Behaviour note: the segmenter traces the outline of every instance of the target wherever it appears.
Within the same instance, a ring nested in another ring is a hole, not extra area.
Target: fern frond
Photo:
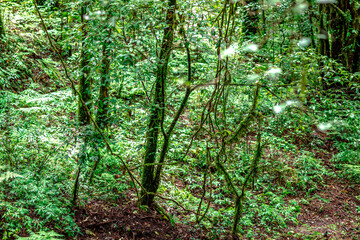
[[[0,175],[0,182],[3,182],[14,178],[21,177],[22,177],[22,176],[16,173],[10,172],[6,172]]]

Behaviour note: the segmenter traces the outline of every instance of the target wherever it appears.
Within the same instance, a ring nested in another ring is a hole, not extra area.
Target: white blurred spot
[[[90,18],[88,15],[84,15],[84,19],[87,20],[91,19]]]
[[[265,71],[265,75],[269,77],[269,78],[273,80],[277,78],[282,72],[283,71],[279,68],[272,68],[266,72]]]
[[[308,4],[306,3],[302,3],[297,5],[293,8],[293,12],[299,14],[301,14],[305,12],[308,8]]]
[[[253,82],[257,81],[260,77],[260,75],[256,74],[250,74],[252,75],[248,75],[247,78],[249,82]]]
[[[289,100],[284,103],[280,104],[274,106],[273,109],[276,114],[280,113],[286,109],[286,107],[291,106],[295,106],[300,104],[300,102],[295,100]]]
[[[281,0],[269,0],[267,1],[269,5],[277,5],[277,6],[281,5]]]
[[[327,39],[327,36],[324,34],[319,34],[318,33],[317,38],[322,39]]]
[[[250,44],[246,46],[245,45],[244,51],[249,52],[254,52],[258,51],[258,45],[256,44]]]
[[[287,102],[286,100],[286,105],[289,106],[295,106],[300,104],[300,102],[299,101],[289,100]]]
[[[304,49],[310,45],[311,43],[311,39],[309,38],[304,38],[300,39],[300,40],[297,45],[301,48]]]
[[[318,129],[322,131],[325,131],[331,128],[332,126],[332,124],[330,123],[321,123],[317,125]]]
[[[233,55],[236,51],[238,47],[238,45],[236,44],[234,44],[232,45],[223,51],[220,55],[222,55],[219,57],[224,58],[228,56]]]
[[[336,0],[316,0],[315,3],[322,4],[332,4],[330,3],[334,4],[337,4],[338,1]]]
[[[277,114],[281,113],[284,109],[285,107],[282,105],[275,105],[273,109],[276,114]]]

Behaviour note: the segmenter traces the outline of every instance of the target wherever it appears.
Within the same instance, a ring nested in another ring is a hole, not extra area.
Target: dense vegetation
[[[248,0],[241,1],[172,0],[1,0],[0,8],[0,239],[7,239],[334,239],[359,239],[360,233],[360,87],[360,2],[356,0]]]

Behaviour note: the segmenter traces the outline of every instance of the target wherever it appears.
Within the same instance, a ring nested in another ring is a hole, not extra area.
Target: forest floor
[[[360,186],[342,178],[325,177],[323,184],[308,197],[300,196],[294,197],[290,196],[284,199],[288,202],[292,200],[296,200],[300,203],[301,209],[297,219],[297,224],[288,224],[288,228],[280,230],[281,235],[275,239],[360,239],[360,228],[359,224],[360,216],[359,205],[360,207],[360,201],[357,197],[360,193]],[[92,239],[121,239],[125,240],[144,239],[209,239],[206,235],[206,231],[200,231],[194,226],[179,224],[173,224],[167,220],[160,214],[154,211],[146,211],[136,206],[136,203],[126,203],[118,202],[114,205],[104,201],[98,201],[94,200],[83,206],[76,209],[75,220],[80,227],[83,235],[78,237],[79,240]],[[331,168],[330,160],[335,151],[331,151],[333,145],[327,144],[321,152],[316,152],[316,155],[323,157],[322,162],[330,171],[338,171],[334,168]],[[259,226],[260,230],[264,236],[268,235],[265,229]],[[270,235],[268,238],[263,237],[260,239],[272,239]],[[255,224],[254,228],[258,228]]]
[[[326,180],[324,185],[314,192],[312,198],[308,201],[302,201],[299,199],[301,207],[301,211],[298,217],[298,226],[293,226],[287,231],[299,236],[309,236],[320,239],[360,239],[360,229],[358,222],[360,218],[360,214],[358,210],[360,202],[355,196],[359,195],[360,189],[358,185],[351,185],[347,182],[343,180],[330,178]]]
[[[154,211],[146,211],[136,206],[135,203],[122,202],[110,203],[108,201],[92,200],[85,205],[74,209],[75,213],[74,219],[76,223],[80,228],[82,234],[76,238],[82,240],[96,240],[115,240],[176,239],[207,239],[206,232],[200,232],[196,227],[177,223],[174,224],[167,220],[160,214]],[[287,229],[282,229],[282,236],[275,239],[360,239],[360,228],[358,222],[360,218],[360,214],[358,210],[360,202],[355,196],[359,195],[360,191],[360,187],[351,184],[344,180],[327,178],[324,185],[314,192],[309,199],[304,201],[302,197],[294,198],[301,203],[301,210],[298,216],[298,224],[289,224]],[[290,196],[287,200],[294,200]],[[263,237],[262,239],[272,239]]]
[[[298,139],[298,147],[314,152],[315,157],[321,160],[322,165],[331,172],[337,173],[336,177],[324,176],[324,182],[307,198],[300,196],[294,198],[288,197],[287,201],[295,199],[300,203],[301,209],[297,219],[299,224],[289,224],[289,229],[284,230],[284,235],[288,235],[283,239],[360,239],[360,228],[359,224],[360,216],[360,200],[358,197],[360,193],[360,185],[343,178],[337,176],[339,172],[330,161],[338,152],[332,139],[327,136],[325,132],[318,131],[315,129],[312,134],[304,139]],[[322,145],[315,149],[309,145],[317,138],[329,139]]]
[[[196,228],[186,225],[178,224],[173,225],[161,215],[153,211],[146,211],[137,207],[135,204],[118,204],[112,205],[107,202],[94,200],[83,206],[76,209],[75,221],[81,229],[83,235],[78,237],[79,240],[92,239],[122,239],[126,240],[141,239],[207,239],[204,234],[200,233]],[[300,201],[301,210],[298,216],[298,224],[289,224],[288,229],[283,229],[283,233],[281,239],[360,239],[360,229],[358,222],[360,218],[360,214],[358,210],[360,203],[356,196],[360,194],[360,187],[350,184],[345,180],[327,178],[322,186],[312,194],[309,200],[304,201],[301,197],[295,198],[288,198],[289,201],[295,199]]]
[[[249,238],[244,235],[239,235],[236,239],[360,239],[360,227],[359,223],[360,217],[360,185],[340,176],[341,171],[335,167],[331,161],[338,151],[334,145],[334,139],[321,132],[314,130],[311,134],[301,138],[289,140],[294,142],[299,151],[304,150],[312,152],[324,169],[335,174],[331,176],[324,174],[323,179],[311,193],[289,194],[284,195],[285,206],[294,200],[299,203],[299,212],[296,223],[288,222],[286,227],[276,227],[276,236],[271,232],[274,228],[269,231],[261,222],[261,218],[256,216],[251,228],[256,229],[259,238]],[[179,209],[174,211],[183,216],[177,216],[180,221],[173,222],[165,219],[164,216],[154,211],[147,211],[137,206],[134,200],[134,193],[130,191],[120,199],[113,201],[106,199],[92,198],[82,200],[78,207],[72,209],[75,214],[73,218],[81,233],[75,238],[80,240],[91,239],[97,240],[108,239],[118,240],[151,239],[216,239],[209,236],[208,230],[192,223],[184,223],[180,220],[187,217],[183,211]],[[28,209],[33,219],[41,219],[37,216],[35,208],[29,207]],[[321,146],[313,147],[312,143],[319,139],[325,140]],[[185,182],[179,175],[177,187],[184,188]],[[290,156],[286,165],[291,166],[296,156],[286,153]],[[268,160],[271,149],[264,149],[264,161]],[[28,231],[24,227],[18,235],[23,236],[28,236]],[[222,233],[219,239],[232,239],[228,236]],[[56,229],[51,221],[45,228]],[[166,206],[166,202],[158,199],[159,204]],[[0,221],[0,226],[7,221],[3,217]],[[250,132],[246,139],[255,138]],[[192,192],[194,196],[199,194],[198,189]],[[264,194],[259,189],[257,195]],[[60,233],[67,235],[59,229],[56,230]],[[250,208],[245,209],[249,212],[254,210]],[[199,169],[193,169],[195,174]],[[5,213],[1,210],[0,216]],[[286,134],[280,137],[286,138]],[[74,238],[68,236],[69,240]],[[0,237],[4,233],[0,232]],[[12,198],[8,195],[7,199]]]
[[[80,208],[76,209],[76,223],[80,226],[82,231],[85,235],[78,237],[79,240],[88,239],[140,239],[201,239],[201,237],[197,231],[189,226],[180,224],[173,225],[161,215],[155,211],[146,211],[136,206],[136,204],[126,204],[113,206],[106,202],[98,201],[94,201]]]

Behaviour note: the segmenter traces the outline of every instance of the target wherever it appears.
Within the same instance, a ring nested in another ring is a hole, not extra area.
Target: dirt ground
[[[165,239],[201,239],[201,236],[189,226],[177,224],[173,226],[170,221],[167,220],[155,211],[146,211],[138,208],[135,204],[120,206],[112,206],[104,202],[98,202],[94,201],[81,208],[77,209],[75,216],[76,218],[76,222],[81,228],[83,235],[78,237],[79,240],[91,239],[112,240],[120,240]]]

